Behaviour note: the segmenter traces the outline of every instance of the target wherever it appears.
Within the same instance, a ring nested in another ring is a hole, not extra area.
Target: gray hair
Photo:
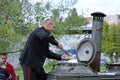
[[[48,18],[50,19],[46,19],[43,24],[44,25],[50,22],[52,23],[56,23],[56,21],[52,19]]]

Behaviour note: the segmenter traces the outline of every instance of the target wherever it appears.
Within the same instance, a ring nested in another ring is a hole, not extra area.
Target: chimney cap
[[[95,12],[90,14],[93,16],[105,17],[107,15],[102,12]]]

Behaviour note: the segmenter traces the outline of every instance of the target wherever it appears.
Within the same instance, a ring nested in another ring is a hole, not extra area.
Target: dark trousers
[[[41,69],[41,73],[36,72],[36,71],[25,64],[23,63],[21,63],[22,68],[23,70],[24,80],[46,80],[46,74],[43,68]]]

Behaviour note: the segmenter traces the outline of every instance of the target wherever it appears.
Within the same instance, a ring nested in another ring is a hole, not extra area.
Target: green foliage
[[[118,25],[112,25],[110,30],[111,34],[111,40],[114,45],[113,53],[114,52],[120,53],[120,24],[116,24]],[[120,54],[119,53],[119,55],[120,55]]]
[[[44,1],[41,1],[35,4],[34,7],[35,5],[34,10],[35,14],[36,24],[41,25],[44,19],[49,18],[53,18],[56,22],[57,23],[56,26],[56,31],[53,33],[59,35],[68,34],[66,33],[70,34],[69,33],[65,31],[68,30],[72,30],[70,29],[77,26],[78,27],[79,27],[86,24],[88,22],[84,22],[87,20],[81,15],[81,16],[78,15],[76,9],[71,8],[71,4],[72,6],[79,0],[71,0],[65,1],[67,0],[61,0],[59,4],[56,5],[52,5],[53,2],[48,0],[48,2],[47,0],[45,4]],[[62,16],[66,15],[68,16],[66,18]],[[73,19],[68,19],[71,18]]]
[[[100,72],[105,72],[106,70],[106,66],[100,66]]]
[[[103,52],[104,52],[110,56],[111,57],[112,57],[112,53],[114,52],[118,53],[119,56],[120,54],[120,24],[116,24],[115,26],[115,24],[111,25],[109,25],[106,23],[104,23],[103,30],[102,44],[102,48]],[[112,58],[111,59],[112,61]]]
[[[56,29],[55,34],[70,34],[81,33],[80,28],[82,26],[88,23],[85,18],[81,15],[79,16],[77,13],[76,8],[70,9],[70,13],[69,11],[67,18],[66,16],[65,21],[64,18],[61,17],[61,18],[54,19],[57,21],[57,25]],[[55,10],[54,13],[56,12],[57,15],[55,16],[58,17],[58,13],[60,13]]]
[[[18,77],[19,75],[19,80],[24,80],[22,68],[23,67],[19,66],[15,68],[15,72]]]
[[[10,50],[10,46],[14,44],[17,39],[16,35],[17,35],[16,29],[13,28],[18,27],[19,22],[18,22],[20,19],[22,7],[21,8],[21,3],[17,0],[1,0],[0,3],[0,12],[1,10],[0,15],[0,33],[1,31],[0,36],[0,46],[1,44],[0,48],[0,52],[4,52]]]
[[[65,25],[63,26],[75,27],[79,27],[83,25],[87,24],[87,22],[85,18],[84,19],[83,15],[80,15],[80,17],[77,13],[77,11],[75,7],[74,9],[73,9],[70,11],[68,16],[65,20]]]
[[[53,61],[49,61],[47,65],[44,66],[44,69],[46,73],[47,73],[54,69],[57,65],[57,61],[55,60],[51,60]]]
[[[39,2],[38,2],[35,4],[30,3],[29,0],[0,0],[0,36],[0,52],[12,51],[15,50],[22,49],[25,43],[27,38],[32,31],[36,28],[40,26],[42,26],[42,22],[47,18],[53,18],[56,22],[56,30],[54,34],[53,32],[53,35],[57,34],[56,38],[61,37],[58,35],[69,34],[69,33],[80,32],[75,30],[73,32],[69,30],[72,30],[72,28],[77,26],[78,27],[85,24],[86,19],[81,15],[79,16],[75,8],[72,8],[73,5],[77,3],[78,0],[59,0],[61,1],[57,4],[53,4],[53,1],[51,0],[44,1],[42,0]],[[67,15],[65,18],[64,15]]]
[[[30,33],[31,29],[30,27],[29,29],[29,25],[31,24],[25,22],[25,15],[23,13],[23,3],[21,1],[17,0],[0,0],[0,12],[1,10],[0,15],[0,46],[1,44],[0,49],[0,53],[7,52],[7,51],[11,51],[13,50],[22,48],[22,47],[24,43],[24,41],[22,41],[23,39],[24,38]]]
[[[103,30],[102,44],[103,44],[102,46],[102,50],[106,53],[108,54],[112,52],[109,51],[112,51],[114,47],[114,43],[111,42],[111,37],[110,26],[106,23],[104,23]]]

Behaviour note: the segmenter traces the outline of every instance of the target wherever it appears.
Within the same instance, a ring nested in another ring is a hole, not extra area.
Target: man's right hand
[[[72,59],[72,55],[64,55],[64,53],[61,57],[62,60],[68,60]]]
[[[63,45],[62,44],[58,44],[58,46],[56,46],[60,49],[63,49]]]
[[[67,55],[62,55],[61,58],[63,60],[65,60],[69,59],[69,56]]]

